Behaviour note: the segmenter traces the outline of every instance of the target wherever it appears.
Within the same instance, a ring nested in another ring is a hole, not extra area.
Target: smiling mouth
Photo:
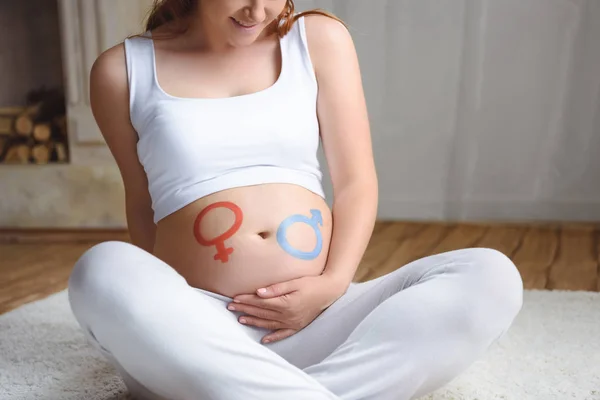
[[[250,29],[260,24],[257,23],[253,23],[243,22],[238,20],[233,17],[230,18],[238,25],[243,28],[245,28]]]

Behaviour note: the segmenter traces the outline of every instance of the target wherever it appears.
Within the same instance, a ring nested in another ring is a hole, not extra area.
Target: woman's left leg
[[[308,326],[293,336],[266,346],[306,372],[343,400],[402,400],[415,398],[431,392],[451,381],[481,356],[502,335],[507,331],[521,308],[523,288],[520,274],[509,258],[494,249],[474,248],[448,252],[416,260],[389,274],[367,282],[351,284],[347,292]]]

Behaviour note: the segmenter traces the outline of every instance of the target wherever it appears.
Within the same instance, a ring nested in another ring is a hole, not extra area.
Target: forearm
[[[343,293],[351,283],[369,242],[376,219],[378,199],[377,188],[377,183],[372,181],[367,183],[359,182],[346,188],[334,198],[333,211],[333,229],[328,258],[323,275],[330,277],[337,290]]]

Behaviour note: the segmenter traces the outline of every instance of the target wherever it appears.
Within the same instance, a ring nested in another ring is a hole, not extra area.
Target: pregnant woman
[[[168,0],[156,1],[144,32],[101,54],[91,72],[91,104],[96,121],[118,165],[124,182],[126,211],[131,243],[108,241],[88,249],[76,263],[68,284],[71,307],[88,340],[113,364],[135,399],[212,400],[398,400],[415,398],[441,387],[466,369],[509,329],[522,304],[522,278],[507,256],[492,249],[476,248],[448,252],[417,260],[379,278],[360,283],[351,282],[373,231],[378,199],[368,120],[356,53],[349,32],[341,21],[324,12],[295,13],[293,0]],[[334,198],[331,210],[325,202],[317,151],[322,142],[333,184]]]

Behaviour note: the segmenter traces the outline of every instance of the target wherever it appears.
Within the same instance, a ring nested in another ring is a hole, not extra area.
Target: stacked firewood
[[[43,88],[32,92],[26,96],[26,102],[25,106],[5,107],[0,107],[0,163],[11,164],[34,164],[63,163],[68,162],[68,146],[65,97],[61,89],[50,89]]]

